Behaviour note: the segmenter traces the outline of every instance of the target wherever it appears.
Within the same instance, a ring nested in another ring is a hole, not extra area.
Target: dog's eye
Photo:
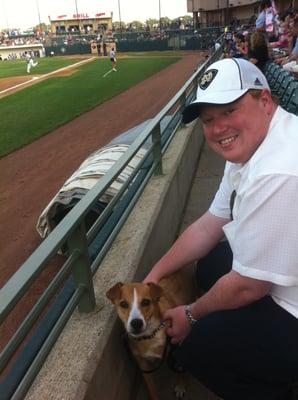
[[[120,303],[120,306],[123,308],[128,308],[129,307],[128,303],[124,300],[123,299]]]
[[[141,303],[142,308],[143,307],[146,307],[150,305],[151,303],[152,302],[148,299],[143,299]]]

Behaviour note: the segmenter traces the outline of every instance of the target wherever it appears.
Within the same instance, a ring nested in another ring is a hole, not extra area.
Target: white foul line
[[[103,76],[104,78],[106,76],[113,71],[113,67],[112,69],[105,73]]]
[[[87,59],[86,59],[70,65],[51,72],[43,75],[37,76],[32,77],[30,80],[23,82],[17,85],[11,87],[4,90],[0,91],[0,95],[4,93],[15,89],[21,86],[26,85],[30,83],[34,80],[41,79],[67,69],[72,68],[81,64],[88,62],[91,62],[89,61],[93,59],[96,57],[92,57]]]

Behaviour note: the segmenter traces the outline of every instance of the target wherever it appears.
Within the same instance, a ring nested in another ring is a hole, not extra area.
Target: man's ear
[[[148,285],[150,289],[150,294],[153,301],[158,301],[160,298],[162,294],[162,288],[158,285],[154,283],[150,282],[146,285]]]
[[[118,282],[106,292],[106,297],[114,303],[116,299],[120,297],[121,292],[121,288],[123,285],[123,283],[119,282]]]
[[[272,113],[273,105],[274,105],[270,91],[268,89],[264,89],[263,91],[262,89],[261,99],[263,106],[264,104],[265,111],[268,115]]]

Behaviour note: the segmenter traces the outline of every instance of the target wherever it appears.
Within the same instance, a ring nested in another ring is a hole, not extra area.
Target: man
[[[197,260],[197,281],[204,294],[191,304],[168,310],[163,318],[172,324],[167,332],[173,343],[179,343],[176,354],[181,365],[214,392],[226,400],[285,400],[290,398],[291,385],[298,377],[298,227],[297,223],[298,209],[297,195],[298,191],[298,117],[285,111],[273,101],[266,78],[256,66],[246,60],[232,58],[219,61],[211,65],[200,79],[196,100],[184,110],[184,122],[188,123],[198,117],[202,120],[206,140],[213,150],[227,160],[224,176],[209,210],[187,229],[148,274],[145,281],[158,283],[161,278]]]
[[[27,67],[26,70],[29,75],[31,73],[31,69],[32,67],[36,67],[38,64],[38,62],[34,62],[33,58],[32,57],[31,53],[28,53],[26,50],[25,53],[25,59],[27,63]]]
[[[112,66],[112,70],[116,72],[117,71],[116,66],[117,62],[116,58],[116,54],[114,49],[113,47],[110,51],[110,59]]]

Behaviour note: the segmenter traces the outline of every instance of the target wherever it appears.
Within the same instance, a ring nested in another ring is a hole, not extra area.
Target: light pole
[[[78,11],[77,0],[75,0],[75,1],[76,15],[78,19]]]
[[[78,20],[78,24],[79,36],[80,34],[80,20],[78,11],[77,0],[75,0],[76,15],[76,19]]]
[[[118,5],[119,19],[120,28],[121,38],[122,36],[122,26],[121,15],[120,0],[118,0]]]
[[[38,0],[36,0],[36,3],[38,15],[39,24],[39,28],[41,31],[41,22],[40,13]]]
[[[159,30],[161,34],[161,0],[159,0]]]

